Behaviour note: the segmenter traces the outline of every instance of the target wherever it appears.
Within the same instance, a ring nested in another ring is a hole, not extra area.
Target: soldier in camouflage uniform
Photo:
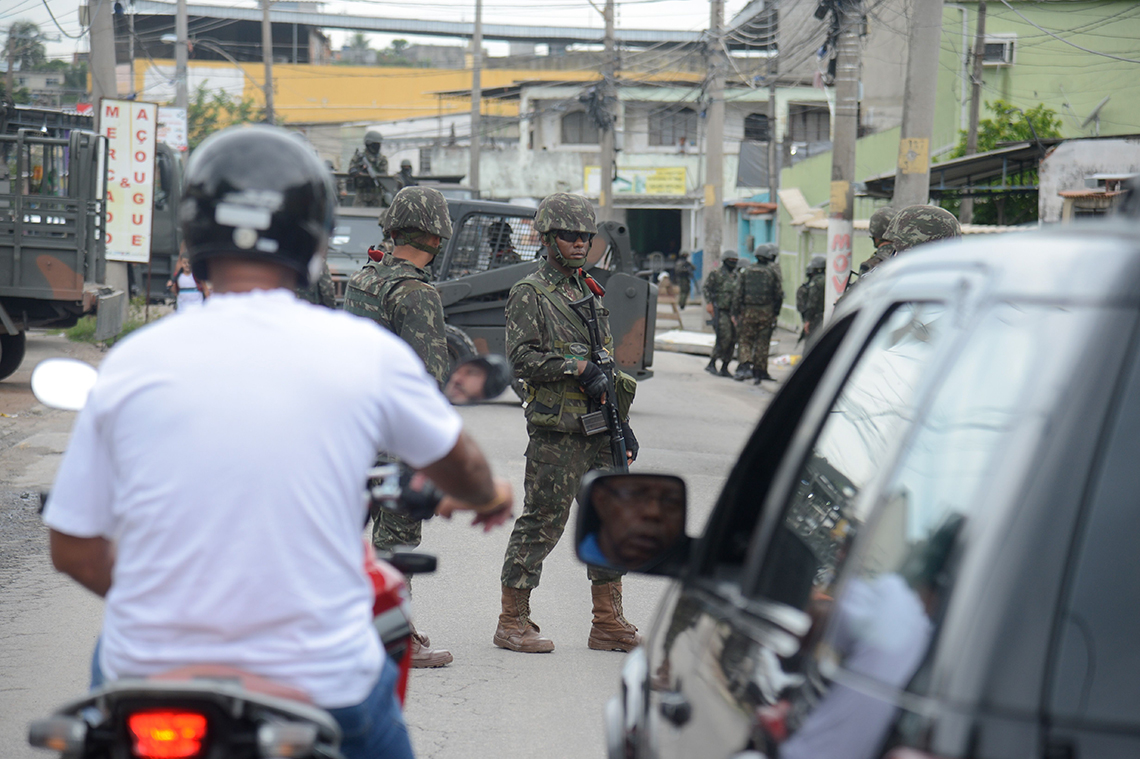
[[[400,171],[396,178],[402,190],[405,187],[414,186],[418,185],[412,174],[413,168],[410,160],[406,159],[401,161]]]
[[[774,380],[767,371],[770,341],[783,300],[782,279],[777,261],[778,249],[775,244],[769,243],[757,247],[755,253],[756,261],[739,272],[730,310],[738,335],[740,363],[734,376],[737,381],[753,379],[757,385],[764,380]]]
[[[525,380],[528,390],[525,413],[529,438],[524,483],[525,507],[510,536],[502,570],[502,610],[493,639],[494,645],[513,651],[536,653],[553,652],[554,644],[530,618],[530,593],[539,584],[543,562],[563,534],[571,504],[587,470],[612,467],[609,432],[587,436],[580,420],[606,391],[607,383],[602,370],[589,359],[589,337],[584,322],[568,304],[594,295],[582,270],[596,227],[593,209],[584,197],[559,192],[543,200],[536,212],[534,229],[541,234],[547,256],[538,270],[512,286],[506,308],[507,348],[515,377]],[[587,574],[592,583],[593,621],[587,645],[592,649],[630,651],[642,638],[622,614],[621,573],[590,566]],[[628,407],[635,383],[628,375],[618,374],[616,393],[631,462],[636,455],[637,444],[628,425]],[[598,304],[599,322],[605,345],[613,350],[605,308]]]
[[[446,199],[436,189],[411,186],[398,192],[384,217],[384,236],[393,242],[393,250],[379,261],[370,261],[349,280],[345,294],[344,311],[372,319],[388,329],[410,345],[442,388],[448,375],[449,363],[444,332],[444,316],[440,296],[431,283],[427,269],[452,231]],[[377,549],[387,552],[398,546],[418,546],[422,539],[422,521],[380,509],[374,519],[372,540]],[[442,667],[453,660],[452,654],[442,649],[431,649],[428,638],[414,631],[412,667]]]
[[[735,250],[727,250],[721,254],[721,267],[710,272],[704,285],[703,292],[707,312],[712,317],[716,339],[706,371],[717,375],[716,360],[722,360],[719,376],[732,377],[727,367],[733,357],[736,346],[736,331],[731,316],[732,299],[735,292],[738,273],[736,269],[739,257]]]
[[[868,226],[869,232],[876,249],[872,256],[862,263],[859,270],[860,276],[873,269],[895,254],[895,249],[883,239],[886,230],[893,219],[897,214],[897,210],[892,207],[888,206],[876,210],[869,219]]]
[[[823,256],[814,256],[806,269],[806,280],[798,287],[796,295],[796,305],[802,319],[803,327],[800,338],[803,339],[815,333],[822,324],[824,312],[825,275],[826,261]]]
[[[306,286],[297,288],[296,293],[298,297],[311,303],[324,306],[331,309],[335,309],[335,289],[327,261],[322,263],[322,270],[319,278]]]
[[[694,267],[690,260],[688,252],[682,251],[678,256],[674,269],[673,281],[678,287],[678,305],[681,310],[686,307],[691,288],[692,278],[694,271]]]
[[[901,209],[891,221],[883,235],[884,241],[892,246],[896,255],[900,255],[915,246],[926,243],[944,239],[955,239],[961,237],[961,227],[956,217],[948,211],[937,206],[923,205],[915,205]]]
[[[382,138],[377,130],[367,130],[364,140],[365,148],[363,152],[358,149],[354,154],[349,165],[348,173],[355,188],[354,207],[378,207],[387,205],[384,197],[385,191],[377,180],[388,175],[387,158],[380,153]]]

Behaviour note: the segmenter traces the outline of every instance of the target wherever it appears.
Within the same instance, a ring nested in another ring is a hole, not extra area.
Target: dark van
[[[846,299],[763,416],[732,472],[701,537],[683,535],[684,484],[675,478],[640,474],[600,476],[584,484],[578,543],[591,562],[676,577],[644,646],[626,657],[620,692],[606,707],[609,757],[671,757],[816,759],[1023,759],[1140,756],[1140,573],[1135,559],[1140,529],[1140,224],[1122,220],[920,247],[884,266]]]

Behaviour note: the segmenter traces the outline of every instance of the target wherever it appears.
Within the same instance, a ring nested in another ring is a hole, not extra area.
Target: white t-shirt
[[[76,537],[108,537],[118,546],[112,585],[106,600],[100,665],[108,679],[148,675],[188,663],[230,664],[305,690],[321,707],[332,708],[360,703],[374,685],[381,666],[381,649],[371,624],[372,591],[363,571],[364,484],[377,450],[389,450],[417,468],[441,459],[455,446],[462,423],[406,343],[369,320],[304,303],[285,290],[214,296],[199,308],[134,333],[108,353],[85,408],[79,415],[43,518],[48,527]]]

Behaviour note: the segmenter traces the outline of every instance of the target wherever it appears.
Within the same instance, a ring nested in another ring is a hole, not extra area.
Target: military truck
[[[433,264],[433,276],[444,306],[448,349],[453,364],[474,354],[505,353],[505,304],[511,286],[537,268],[543,255],[540,235],[532,228],[536,208],[499,202],[448,199],[454,234]],[[607,290],[605,301],[615,345],[615,358],[620,368],[640,380],[652,376],[653,345],[657,300],[657,286],[636,276],[628,231],[623,223],[602,222],[588,258],[588,270]],[[368,248],[381,242],[377,208],[340,208],[329,252],[329,262],[339,303],[349,277],[368,261]]]
[[[102,303],[116,307],[98,308],[97,336],[109,337],[120,331],[123,293],[104,286],[106,265],[104,219],[106,139],[90,131],[71,129],[66,137],[52,137],[37,129],[20,128],[16,134],[0,134],[0,380],[17,370],[24,356],[27,329],[43,327],[68,327],[74,325],[80,316],[95,310]]]

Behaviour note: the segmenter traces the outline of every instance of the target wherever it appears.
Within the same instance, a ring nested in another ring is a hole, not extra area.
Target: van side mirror
[[[485,354],[466,359],[455,366],[445,383],[444,394],[453,405],[465,405],[492,400],[504,392],[510,384],[513,377],[510,365],[506,357],[498,354]]]
[[[690,540],[685,533],[687,497],[685,482],[674,475],[590,472],[584,480],[578,497],[579,511],[575,537],[576,552],[580,560],[588,564],[614,570],[678,576],[687,562],[690,550]]]

